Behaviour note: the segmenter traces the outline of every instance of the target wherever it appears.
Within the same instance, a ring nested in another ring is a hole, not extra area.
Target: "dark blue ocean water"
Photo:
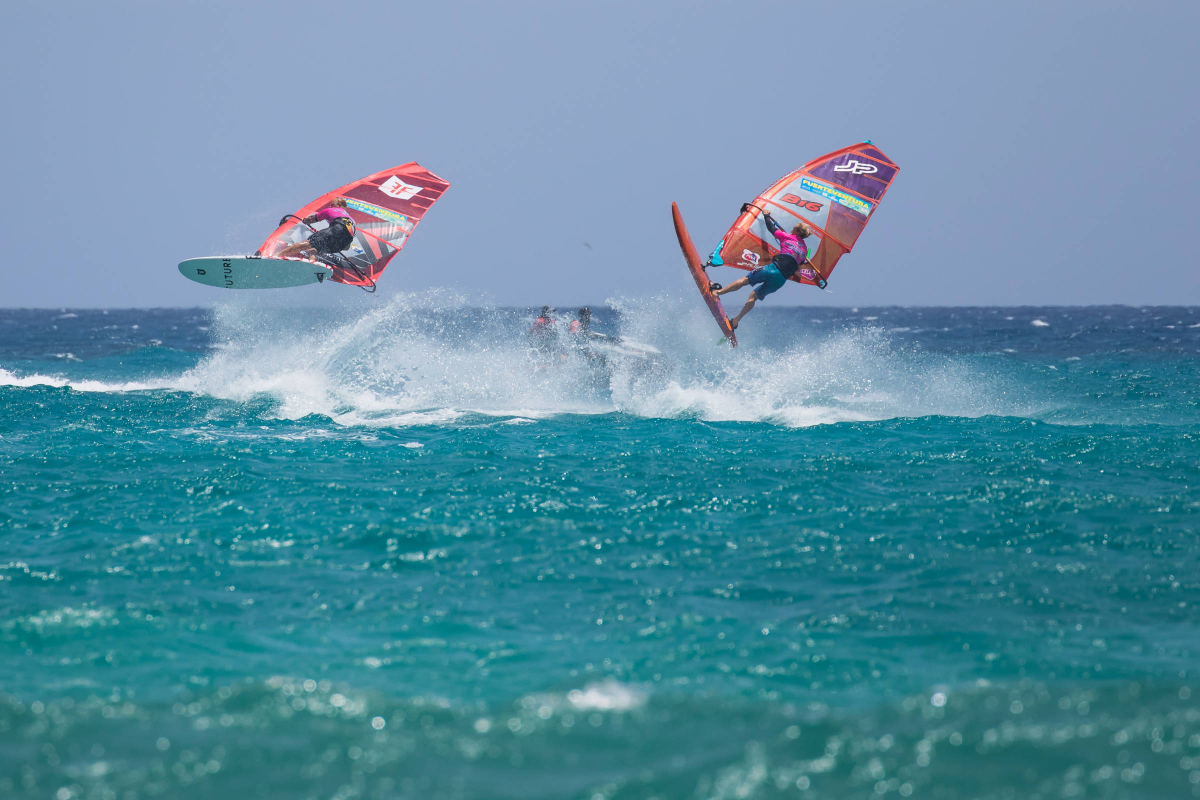
[[[51,798],[1176,798],[1200,796],[1200,369],[1200,308],[758,309],[744,322],[737,351],[722,346],[702,306],[665,297],[597,312],[595,329],[654,346],[655,360],[529,352],[523,334],[529,311],[475,308],[434,295],[324,311],[263,309],[242,298],[211,310],[0,311],[0,796]]]

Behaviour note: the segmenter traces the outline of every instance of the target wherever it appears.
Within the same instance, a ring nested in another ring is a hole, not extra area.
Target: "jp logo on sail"
[[[849,160],[846,164],[833,167],[835,172],[850,172],[857,175],[877,173],[878,169],[874,164],[860,162],[856,160]]]

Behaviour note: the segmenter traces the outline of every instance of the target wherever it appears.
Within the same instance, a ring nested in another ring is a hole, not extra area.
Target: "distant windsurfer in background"
[[[586,334],[590,332],[590,324],[591,312],[589,307],[584,307],[579,309],[577,319],[571,322],[569,328],[569,332],[573,334]]]
[[[552,307],[544,305],[538,316],[532,324],[528,332],[530,343],[537,349],[549,349],[557,338],[558,333]]]
[[[762,214],[768,229],[779,242],[780,252],[769,263],[755,269],[747,276],[740,278],[724,288],[712,284],[714,294],[720,296],[737,290],[747,285],[754,287],[741,311],[729,321],[732,328],[736,329],[741,319],[754,307],[755,303],[781,288],[799,269],[801,265],[807,262],[807,247],[802,241],[813,233],[804,223],[795,224],[790,234],[784,231],[765,209]]]
[[[328,227],[311,234],[307,240],[289,245],[277,254],[276,258],[295,257],[313,251],[318,254],[333,255],[345,250],[352,244],[355,227],[353,220],[346,210],[347,203],[345,199],[340,197],[335,199],[327,206],[303,219],[304,224],[310,225],[319,221],[328,221]]]

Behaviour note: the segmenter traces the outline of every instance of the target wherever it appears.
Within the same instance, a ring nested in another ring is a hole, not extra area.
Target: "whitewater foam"
[[[72,380],[62,376],[56,376],[33,373],[26,375],[17,375],[10,371],[0,367],[0,386],[10,386],[20,388],[28,388],[40,386],[55,388],[67,387],[80,392],[113,393],[159,390],[176,388],[171,381],[149,381],[111,382],[85,379],[79,380]]]
[[[257,304],[240,296],[213,309],[213,348],[196,366],[177,375],[139,381],[111,382],[41,374],[19,375],[0,368],[0,386],[69,388],[84,392],[179,391],[241,404],[268,400],[262,417],[291,420],[320,415],[343,427],[391,428],[488,423],[489,418],[523,424],[561,415],[629,414],[646,418],[694,418],[708,421],[759,422],[789,427],[936,415],[972,417],[1016,412],[997,380],[960,359],[921,352],[878,325],[814,328],[800,310],[770,309],[752,316],[740,332],[743,344],[735,350],[721,344],[706,310],[687,299],[668,296],[609,300],[617,316],[606,331],[646,345],[649,358],[619,357],[604,363],[572,351],[547,354],[533,350],[526,339],[530,313],[512,309],[469,307],[464,299],[442,291],[398,296],[365,312],[354,307],[324,318]]]

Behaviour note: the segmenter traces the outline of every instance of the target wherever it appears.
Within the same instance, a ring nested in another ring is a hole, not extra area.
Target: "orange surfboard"
[[[689,270],[699,290],[720,328],[733,347],[737,347],[737,339],[719,299],[709,288],[709,279],[705,272],[699,255],[689,235],[677,205],[672,203],[673,220],[678,240]]]

